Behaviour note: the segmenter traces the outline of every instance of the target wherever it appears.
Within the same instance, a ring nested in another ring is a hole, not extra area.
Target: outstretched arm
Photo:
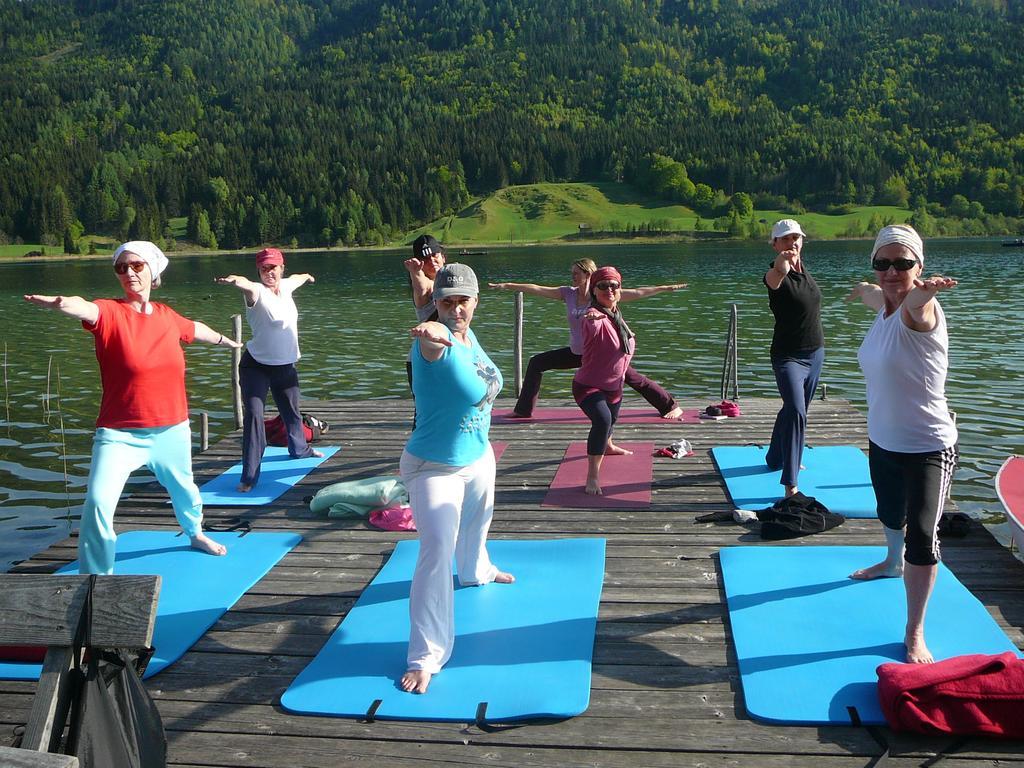
[[[876,311],[881,309],[884,304],[884,299],[880,285],[867,282],[859,282],[852,287],[846,301],[851,302],[859,299],[866,306]]]
[[[902,305],[902,319],[905,325],[916,331],[927,332],[934,329],[937,322],[935,310],[936,305],[935,298],[936,294],[942,291],[949,290],[958,284],[957,280],[941,276],[934,276],[923,280],[916,278],[914,282],[915,286],[906,296]]]
[[[307,283],[315,283],[315,279],[314,276],[308,273],[297,273],[286,276],[282,282],[286,282],[293,285],[293,290],[298,288]]]
[[[234,349],[241,348],[242,344],[225,335],[219,333],[203,323],[198,321],[194,321],[195,331],[195,340],[214,345],[230,347]]]
[[[557,300],[561,299],[560,287],[552,287],[526,283],[504,282],[499,283],[488,283],[488,287],[500,290],[504,290],[519,291],[540,297],[550,299]]]
[[[247,306],[251,307],[255,304],[258,294],[258,284],[242,276],[236,275],[227,275],[227,276],[215,278],[215,282],[219,284],[231,285],[239,289],[243,292],[244,298]]]
[[[621,288],[619,302],[626,302],[644,298],[664,292],[675,291],[684,289],[688,287],[686,283],[678,283],[665,285],[628,288]]]
[[[76,296],[23,295],[26,301],[41,307],[57,310],[67,315],[93,326],[99,318],[99,307],[95,303]]]
[[[410,332],[411,336],[419,339],[420,352],[426,360],[433,362],[440,358],[446,347],[451,347],[452,343],[448,336],[446,327],[437,321],[427,321],[412,328]]]
[[[409,273],[412,285],[413,299],[414,305],[418,310],[424,307],[432,300],[433,280],[425,273],[423,260],[414,257],[406,260],[404,265]]]

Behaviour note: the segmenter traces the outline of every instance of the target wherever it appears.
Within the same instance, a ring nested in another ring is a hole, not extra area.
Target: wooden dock
[[[422,766],[441,764],[501,766],[652,766],[726,766],[854,768],[871,765],[882,749],[866,728],[765,726],[746,716],[728,625],[716,554],[720,547],[760,542],[742,527],[729,523],[694,523],[696,515],[732,508],[707,451],[714,445],[767,442],[778,401],[744,398],[741,419],[692,425],[673,423],[617,427],[618,440],[651,440],[661,447],[683,436],[692,442],[697,455],[681,460],[655,458],[652,508],[641,510],[551,510],[539,506],[569,441],[585,438],[587,426],[520,423],[493,426],[492,438],[510,443],[499,465],[493,539],[601,536],[607,538],[607,569],[595,642],[591,706],[582,716],[487,733],[468,723],[373,722],[292,715],[278,706],[281,694],[327,639],[403,535],[379,531],[358,520],[325,520],[311,514],[303,500],[327,483],[395,471],[411,418],[410,402],[398,400],[307,402],[304,409],[332,423],[324,442],[343,446],[339,453],[274,504],[259,508],[208,509],[207,518],[244,516],[258,529],[301,532],[305,540],[244,596],[182,659],[148,682],[164,718],[174,767],[243,766],[257,768]],[[966,538],[944,541],[944,562],[987,607],[1018,648],[1024,648],[1024,566],[978,525]],[[825,400],[813,403],[807,442],[818,445],[853,443],[867,448],[864,417],[843,400]],[[174,520],[157,485],[122,502],[117,520],[119,530],[174,527]],[[1024,765],[1024,743],[974,740],[943,761],[950,766]],[[892,744],[888,767],[925,765],[953,740],[898,736],[880,728]],[[0,680],[0,744],[10,744],[11,727],[26,720],[33,684]],[[849,520],[838,529],[791,544],[882,544],[878,521]],[[195,459],[197,477],[205,481],[238,460],[237,438],[228,438]],[[72,538],[18,566],[18,571],[48,571],[76,557]]]

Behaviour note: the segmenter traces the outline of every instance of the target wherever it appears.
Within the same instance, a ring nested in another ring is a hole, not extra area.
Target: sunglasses
[[[918,262],[913,259],[901,258],[890,260],[879,258],[874,258],[871,263],[873,271],[886,272],[892,266],[896,271],[903,272],[912,269]]]
[[[113,269],[119,275],[126,275],[129,269],[138,274],[142,272],[147,267],[147,263],[143,261],[137,262],[119,262],[114,264]]]
[[[620,289],[620,284],[616,282],[605,282],[603,281],[596,284],[595,288],[599,290],[610,290],[614,291]]]

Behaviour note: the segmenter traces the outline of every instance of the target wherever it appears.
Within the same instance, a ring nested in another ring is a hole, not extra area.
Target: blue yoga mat
[[[244,593],[264,576],[278,561],[301,541],[302,536],[292,533],[232,533],[208,532],[209,537],[229,548],[226,555],[217,557],[192,549],[187,538],[172,531],[133,531],[119,535],[117,541],[115,573],[125,575],[158,575],[162,577],[153,641],[155,652],[143,677],[152,677],[182,656]],[[0,679],[37,679],[41,670],[41,664],[0,662]],[[60,569],[57,573],[78,573],[78,562],[74,561]]]
[[[867,458],[861,450],[853,446],[807,446],[803,452],[802,461],[804,468],[799,472],[798,484],[800,491],[817,499],[832,511],[853,518],[877,518],[875,497],[871,483]],[[782,497],[784,488],[780,483],[781,470],[772,471],[764,464],[768,446],[729,446],[713,448],[711,452],[724,480],[733,503],[737,508],[754,510],[770,506]]]
[[[905,659],[906,600],[902,578],[888,578],[859,582],[847,578],[854,570],[882,561],[885,547],[850,547],[758,546],[721,549],[720,556],[731,625],[747,712],[755,719],[773,723],[809,724],[850,724],[849,707],[854,706],[865,724],[885,724],[877,696],[877,665]],[[926,642],[936,659],[974,653],[993,654],[1016,649],[984,607],[941,563],[925,620]]]
[[[268,446],[264,454],[260,476],[256,486],[248,493],[239,493],[236,489],[241,479],[242,467],[240,462],[232,466],[223,473],[200,487],[203,503],[210,506],[256,506],[272,502],[300,481],[311,471],[339,451],[339,446],[318,446],[317,450],[323,453],[323,457],[312,457],[301,459],[290,459],[287,447]]]
[[[417,541],[403,541],[319,653],[292,683],[281,699],[282,707],[296,713],[362,718],[377,699],[382,701],[375,714],[377,718],[474,722],[480,703],[487,703],[486,720],[503,721],[541,717],[573,717],[589,706],[592,655],[597,614],[603,580],[605,541],[601,539],[567,539],[542,541],[491,541],[487,547],[494,563],[517,576],[514,585],[492,584],[481,587],[455,587],[456,638],[452,657],[442,671],[433,677],[426,695],[405,693],[396,684],[405,670],[409,628],[409,585],[418,553]]]

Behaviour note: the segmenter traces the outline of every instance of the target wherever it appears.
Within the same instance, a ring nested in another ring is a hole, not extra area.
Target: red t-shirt
[[[185,360],[181,342],[191,343],[195,335],[195,322],[181,316],[165,305],[151,302],[152,314],[142,315],[121,300],[101,300],[93,302],[99,306],[99,316],[94,327],[83,322],[83,327],[94,335],[103,391],[97,426],[122,429],[170,426],[183,422],[189,417],[185,387]]]

